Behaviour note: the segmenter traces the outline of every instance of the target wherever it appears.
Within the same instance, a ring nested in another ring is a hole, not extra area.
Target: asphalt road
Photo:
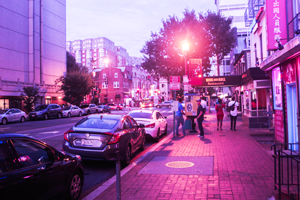
[[[30,136],[43,141],[47,143],[58,150],[62,150],[63,134],[72,127],[75,123],[79,121],[82,117],[71,117],[73,118],[51,119],[47,120],[27,121],[24,123],[12,123],[5,125],[0,125],[0,133],[18,133]],[[87,195],[106,181],[115,175],[115,162],[95,161],[83,161],[84,172],[84,176],[85,180],[81,197],[82,198]],[[150,109],[155,109],[160,111],[163,116],[167,116],[168,128],[168,134],[172,133],[173,127],[173,115],[170,109],[166,108],[156,109],[158,108],[147,108]],[[146,147],[145,152],[149,148],[156,144],[151,138],[147,138],[146,143]],[[111,113],[126,114],[130,111],[127,110],[123,110],[119,111],[113,111]],[[134,155],[132,161],[136,159],[144,153],[140,151]],[[162,138],[167,136],[163,135]]]

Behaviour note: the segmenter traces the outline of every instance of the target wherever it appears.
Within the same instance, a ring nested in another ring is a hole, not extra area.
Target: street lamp
[[[187,53],[189,50],[189,42],[186,40],[185,39],[182,43],[182,50],[184,54],[185,60],[185,75],[188,75],[187,68],[187,62],[186,61]]]

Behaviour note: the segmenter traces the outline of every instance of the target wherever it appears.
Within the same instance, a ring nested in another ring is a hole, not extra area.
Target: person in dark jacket
[[[204,119],[204,109],[201,104],[201,99],[198,99],[197,102],[198,106],[197,111],[197,116],[196,118],[197,120],[200,133],[201,134],[197,137],[204,137],[204,132],[202,123]]]

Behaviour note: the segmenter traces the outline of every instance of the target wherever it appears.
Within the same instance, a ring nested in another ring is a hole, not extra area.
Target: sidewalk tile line
[[[172,131],[171,133],[157,144],[144,154],[135,161],[133,162],[128,166],[125,169],[121,170],[121,177],[122,177],[129,171],[139,163],[146,157],[158,148],[162,144],[167,140],[174,136]],[[116,179],[116,175],[105,182],[88,195],[81,200],[92,200],[96,198],[97,197],[109,187],[113,184],[115,183]]]

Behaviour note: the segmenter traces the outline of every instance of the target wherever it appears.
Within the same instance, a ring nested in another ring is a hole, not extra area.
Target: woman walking
[[[224,116],[223,108],[225,108],[225,104],[223,104],[222,99],[218,99],[218,103],[215,107],[217,118],[217,130],[219,130],[219,127],[221,131],[222,129],[222,123]]]

